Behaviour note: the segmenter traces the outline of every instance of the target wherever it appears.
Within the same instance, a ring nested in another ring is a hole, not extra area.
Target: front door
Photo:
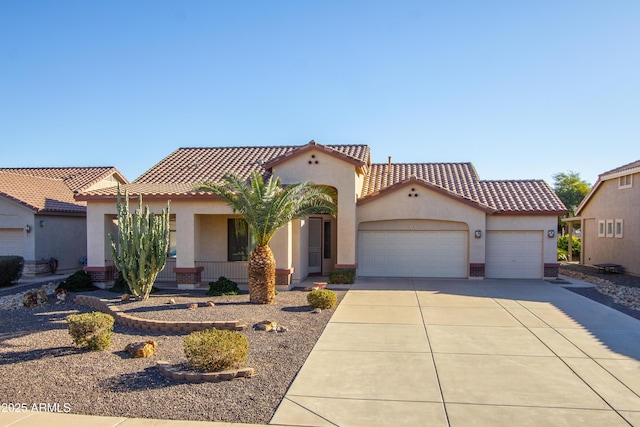
[[[322,218],[309,218],[308,253],[308,274],[322,274],[322,226],[323,222]]]

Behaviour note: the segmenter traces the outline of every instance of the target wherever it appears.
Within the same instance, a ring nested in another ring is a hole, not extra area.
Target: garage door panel
[[[535,231],[489,231],[487,234],[486,251],[485,274],[486,278],[523,278],[538,279],[543,277],[542,252],[542,233]]]
[[[402,277],[467,277],[467,252],[468,232],[459,231],[359,231],[359,274],[363,276]]]
[[[22,229],[0,229],[0,256],[11,255],[15,255],[24,256],[24,237]]]

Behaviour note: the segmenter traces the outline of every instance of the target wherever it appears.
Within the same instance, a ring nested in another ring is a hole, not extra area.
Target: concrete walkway
[[[547,282],[495,280],[476,281],[359,279],[344,298],[272,419],[272,424],[303,426],[507,426],[619,426],[640,425],[640,321]]]

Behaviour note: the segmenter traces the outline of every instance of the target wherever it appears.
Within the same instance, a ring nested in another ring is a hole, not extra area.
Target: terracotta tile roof
[[[128,182],[115,167],[61,167],[59,168],[0,168],[1,172],[9,172],[23,175],[62,180],[71,191],[82,191],[88,188],[112,174],[114,174],[124,182]]]
[[[181,148],[175,151],[150,169],[133,182],[138,183],[192,183],[206,181],[219,181],[226,172],[233,171],[246,179],[254,171],[265,171],[264,165],[297,150],[301,146],[255,146],[253,147],[221,147]],[[326,147],[353,159],[359,160],[363,157],[368,156],[368,147],[356,145],[335,145]]]
[[[495,213],[563,213],[566,209],[553,190],[543,180],[503,181],[480,181],[476,171],[471,163],[422,163],[420,164],[391,164],[389,169],[389,164],[372,164],[369,173],[364,182],[362,200],[376,196],[381,192],[393,186],[402,185],[412,178],[429,184],[445,193],[473,203],[483,209],[488,208]]]
[[[391,170],[387,164],[372,164],[365,179],[363,187],[363,198],[389,186],[403,182],[412,177],[422,180],[464,197],[477,200],[476,193],[477,193],[476,184],[478,177],[474,167],[471,163],[413,163],[409,164],[391,164]]]
[[[74,192],[88,188],[111,175],[115,174],[125,182],[124,178],[114,167],[90,167],[86,168],[76,167],[74,168],[0,168],[0,194],[21,204],[37,212],[78,212],[82,213],[86,211],[86,203],[74,200]]]
[[[559,215],[566,213],[566,208],[550,186],[544,180],[507,180],[505,181],[478,181],[478,188],[482,201],[488,205],[493,207],[500,213],[535,213],[542,214],[546,213]]]

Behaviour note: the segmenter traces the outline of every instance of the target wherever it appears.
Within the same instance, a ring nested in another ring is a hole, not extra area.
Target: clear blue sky
[[[640,158],[640,0],[496,1],[158,1],[70,1],[0,0],[0,167],[73,166],[115,166],[131,181],[180,146],[302,145],[313,139],[322,144],[370,144],[373,162],[421,162],[471,161],[482,179],[544,179],[551,184],[553,173],[574,170],[592,184],[600,173]]]

